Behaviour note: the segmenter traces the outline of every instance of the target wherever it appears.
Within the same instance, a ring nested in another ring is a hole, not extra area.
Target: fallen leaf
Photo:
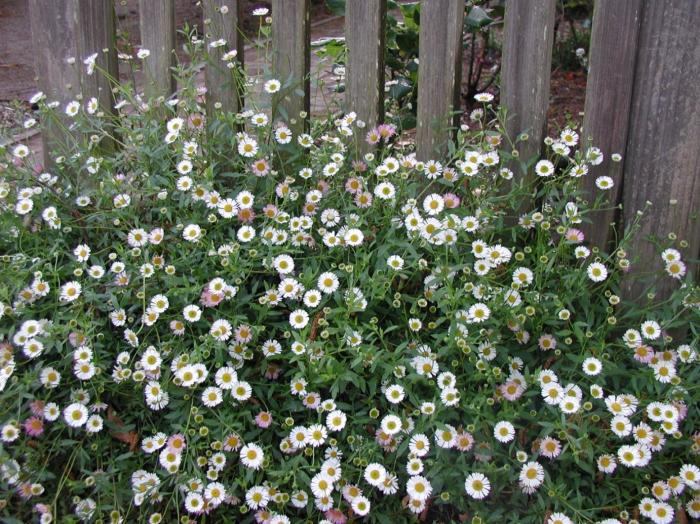
[[[110,431],[111,436],[120,441],[129,445],[130,452],[136,451],[139,439],[138,434],[134,431],[125,432],[121,431]],[[119,428],[123,428],[124,424],[113,408],[109,406],[107,414],[107,420],[111,423]]]

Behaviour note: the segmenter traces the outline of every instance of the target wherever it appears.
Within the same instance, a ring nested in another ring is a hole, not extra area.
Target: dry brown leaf
[[[130,452],[136,451],[138,445],[139,437],[135,431],[121,432],[123,431],[110,431],[110,433],[113,438],[129,445]],[[110,406],[107,412],[107,420],[114,425],[120,428],[124,428],[124,424],[120,417],[117,415],[115,410]]]

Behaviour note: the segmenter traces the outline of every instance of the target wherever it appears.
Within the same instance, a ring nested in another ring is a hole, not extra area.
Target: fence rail
[[[595,246],[606,247],[617,231],[609,225],[631,218],[651,201],[653,218],[643,230],[650,235],[672,231],[688,242],[689,257],[700,257],[700,146],[700,31],[700,3],[696,0],[596,0],[594,15],[582,140],[600,147],[606,158],[586,179],[583,187],[593,196],[595,175],[605,173],[615,180],[612,208],[595,217],[595,224],[586,231]],[[113,72],[116,64],[113,0],[29,0],[39,87],[59,101],[73,98],[80,84],[85,96],[96,96],[105,108],[111,107],[109,86],[64,65],[67,55],[82,60],[97,51],[101,67]],[[513,136],[528,132],[530,139],[518,145],[522,160],[539,155],[547,124],[556,0],[506,0],[502,80],[502,103],[509,109],[508,133]],[[424,160],[443,154],[456,122],[454,115],[460,108],[461,59],[464,0],[423,0],[419,46],[417,155]],[[383,120],[384,70],[384,34],[387,0],[348,0],[345,25],[348,50],[345,110],[354,111],[371,126]],[[292,82],[298,89],[278,102],[296,131],[307,128],[310,103],[309,0],[273,0],[272,71],[283,83]],[[174,0],[139,0],[142,45],[151,51],[146,61],[146,94],[166,97],[176,89],[172,71],[175,43]],[[228,50],[236,49],[241,65],[245,61],[240,29],[241,9],[240,0],[203,0],[206,42],[225,39]],[[207,67],[208,110],[238,111],[243,102],[233,83],[223,81],[223,73],[213,62]],[[641,271],[656,269],[659,263],[640,239]],[[48,144],[59,139],[56,131],[48,130],[43,138]],[[619,163],[610,162],[611,153],[623,155]],[[625,202],[623,214],[614,204]]]

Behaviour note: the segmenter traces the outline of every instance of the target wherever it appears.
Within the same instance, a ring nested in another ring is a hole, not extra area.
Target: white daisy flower
[[[515,429],[513,425],[509,422],[505,421],[499,421],[494,427],[493,433],[495,438],[502,443],[506,443],[510,442],[514,439],[515,435]]]
[[[291,312],[289,318],[290,325],[295,329],[302,329],[308,325],[309,319],[309,315],[304,309],[298,309]]]
[[[608,270],[603,264],[598,262],[594,262],[589,265],[587,269],[587,273],[590,280],[594,282],[602,282],[607,278],[608,274]]]
[[[88,421],[88,411],[87,407],[79,403],[72,403],[65,408],[63,412],[64,419],[68,425],[75,428],[83,426]]]
[[[240,460],[245,467],[256,470],[260,468],[264,460],[264,453],[261,447],[253,443],[244,445],[240,452]]]
[[[489,495],[491,486],[489,479],[484,475],[480,473],[472,473],[465,479],[465,489],[468,495],[473,498],[479,500],[483,499]]]

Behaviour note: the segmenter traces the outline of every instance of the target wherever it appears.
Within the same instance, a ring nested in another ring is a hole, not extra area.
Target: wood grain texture
[[[517,146],[521,161],[527,161],[540,154],[547,127],[547,111],[549,106],[552,53],[556,4],[556,0],[506,0],[505,21],[501,79],[501,103],[508,111],[506,131],[513,140],[520,134],[526,132],[530,138],[526,141],[521,141]]]
[[[368,130],[383,122],[384,112],[384,65],[385,43],[386,0],[357,0],[346,3],[345,22],[345,39],[348,53],[345,78],[346,88],[346,112],[355,111],[359,120],[366,123],[365,130]],[[372,146],[366,142],[365,136],[358,131],[355,142],[358,153],[362,154],[371,150]]]
[[[236,50],[237,54],[236,60],[242,69],[244,65],[244,43],[243,34],[239,27],[239,23],[242,19],[242,0],[203,0],[202,4],[205,24],[205,39],[207,46],[209,58],[205,72],[207,91],[206,99],[207,107],[207,112],[211,115],[213,111],[219,111],[237,113],[243,105],[242,92],[236,84],[233,73],[222,60],[222,56],[229,51]],[[226,40],[226,46],[210,48],[209,43],[220,39]],[[227,8],[222,11],[223,6]]]
[[[139,0],[141,47],[150,51],[150,56],[143,60],[145,91],[147,98],[167,97],[175,91],[176,83],[171,69],[176,63],[175,47],[176,43],[174,0]]]
[[[643,0],[598,0],[595,4],[589,58],[589,70],[587,80],[583,130],[581,138],[582,147],[596,146],[601,149],[604,156],[603,162],[597,166],[590,166],[588,175],[582,179],[582,187],[589,201],[593,201],[601,192],[595,185],[596,178],[603,175],[610,176],[614,182],[614,187],[606,192],[610,204],[605,207],[613,207],[621,202],[623,170],[628,133],[629,115],[633,89],[638,38]],[[618,218],[619,209],[607,209],[590,214],[593,224],[586,224],[582,227],[590,244],[607,251],[612,237],[609,225]],[[617,152],[623,156],[623,162],[613,162],[610,156]]]
[[[114,99],[112,91],[113,83],[119,80],[116,46],[116,27],[114,6],[112,0],[77,0],[78,12],[78,23],[77,40],[78,58],[81,62],[81,85],[84,99],[94,97],[98,99],[100,109],[106,113],[113,113]],[[95,72],[90,76],[87,72],[87,67],[82,62],[93,53],[97,53]]]
[[[272,40],[273,44],[272,61],[273,75],[282,82],[283,88],[275,97],[275,103],[282,114],[286,113],[286,119],[290,128],[297,135],[308,128],[308,121],[310,110],[310,45],[309,0],[272,0]],[[303,111],[304,117],[299,116]]]
[[[29,0],[28,4],[31,28],[38,89],[46,94],[47,101],[59,101],[60,107],[56,110],[61,122],[46,122],[42,132],[44,163],[47,168],[52,167],[51,152],[60,149],[71,143],[74,138],[66,131],[69,121],[63,112],[67,102],[76,99],[80,91],[80,63],[76,58],[76,37],[77,17],[76,4],[74,0],[58,2],[51,0]],[[72,58],[77,60],[73,65],[68,62]]]
[[[700,253],[700,103],[700,3],[695,0],[667,0],[662,2],[645,2],[641,20],[636,68],[624,169],[623,200],[625,222],[629,225],[648,201],[653,204],[646,212],[641,225],[641,233],[629,249],[630,255],[638,260],[624,286],[624,294],[629,298],[638,297],[645,285],[638,277],[664,268],[656,248],[644,238],[652,234],[665,246],[669,244],[667,235],[672,232],[689,244],[688,249],[679,248],[685,260],[696,259]],[[658,296],[665,297],[677,284],[667,277],[655,280]]]
[[[465,4],[464,0],[425,1],[421,5],[421,18],[419,38],[419,56],[416,147],[417,151],[417,158],[421,160],[436,159],[444,155],[447,149],[447,144],[458,124],[458,115],[450,114],[460,109],[461,62],[462,48],[461,44]]]

